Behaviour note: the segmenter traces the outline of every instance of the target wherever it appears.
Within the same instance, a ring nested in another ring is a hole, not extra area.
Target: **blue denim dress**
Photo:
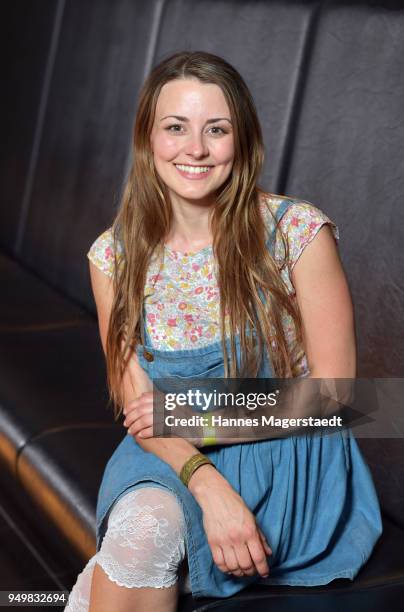
[[[329,434],[302,435],[237,444],[202,448],[201,452],[209,456],[219,471],[239,494],[253,513],[273,552],[268,559],[270,574],[265,580],[259,576],[239,577],[221,572],[214,563],[203,525],[201,508],[171,467],[152,453],[145,452],[131,435],[126,435],[107,463],[99,490],[96,513],[97,552],[107,528],[108,515],[114,503],[132,489],[147,486],[168,488],[176,497],[182,508],[186,524],[186,547],[191,589],[194,597],[228,597],[255,582],[305,586],[324,585],[337,578],[353,579],[368,559],[376,542],[382,533],[382,522],[379,504],[371,474],[350,429]],[[153,347],[145,324],[143,328],[144,341],[136,347],[139,362],[150,378],[177,377],[184,381],[190,377],[218,378],[224,376],[223,354],[220,341],[199,348],[182,350],[158,350]],[[274,377],[271,365],[265,356],[257,376]],[[293,200],[287,198],[276,212],[279,220]],[[240,342],[236,336],[237,359],[240,364]],[[275,236],[271,236],[266,246],[272,250]],[[230,339],[226,345],[230,351]]]

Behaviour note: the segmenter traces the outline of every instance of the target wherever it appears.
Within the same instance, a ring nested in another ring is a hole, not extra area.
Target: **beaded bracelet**
[[[180,478],[184,485],[188,487],[189,480],[195,471],[201,466],[205,464],[210,464],[215,467],[212,461],[206,456],[201,453],[198,453],[189,458],[185,463],[182,468],[180,474]]]

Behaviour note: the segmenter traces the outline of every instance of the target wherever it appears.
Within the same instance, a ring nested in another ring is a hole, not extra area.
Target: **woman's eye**
[[[223,128],[216,126],[215,126],[210,129],[216,130],[220,130],[221,132],[221,133],[225,134],[223,133],[227,133]]]
[[[174,124],[169,126],[166,128],[168,131],[171,131],[171,128],[176,127],[182,127],[182,126],[178,124]],[[178,130],[173,130],[176,131]]]
[[[179,128],[183,127],[182,125],[178,124],[172,124],[165,129],[168,131],[172,131],[177,132],[180,130],[172,130],[172,128]],[[224,134],[227,133],[223,128],[217,126],[213,126],[213,127],[209,129],[214,130],[220,130],[220,132]],[[215,132],[216,134],[218,133],[216,132]]]

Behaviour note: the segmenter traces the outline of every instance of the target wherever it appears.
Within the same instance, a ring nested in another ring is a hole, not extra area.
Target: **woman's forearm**
[[[165,438],[163,437],[142,439],[139,435],[135,435],[134,438],[144,451],[152,453],[171,466],[178,476],[179,475],[184,464],[189,458],[199,452],[198,448],[184,438]]]
[[[200,451],[192,444],[185,439],[181,438],[151,438],[143,439],[138,436],[133,436],[144,451],[153,453],[172,467],[179,477],[179,475],[184,464],[188,459]],[[188,488],[202,508],[212,486],[226,487],[231,488],[231,486],[225,478],[218,472],[214,466],[206,464],[199,467],[192,475],[188,484]]]

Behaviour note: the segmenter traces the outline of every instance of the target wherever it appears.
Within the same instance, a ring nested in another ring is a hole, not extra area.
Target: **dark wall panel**
[[[354,298],[359,347],[359,376],[402,376],[404,371],[404,326],[402,322],[404,286],[404,257],[403,242],[404,210],[402,199],[404,188],[404,73],[403,68],[404,46],[404,3],[388,3],[386,7],[372,3],[348,4],[342,6],[339,2],[324,9],[314,43],[311,63],[301,101],[300,115],[288,169],[287,192],[311,200],[332,216],[341,229],[341,252]],[[390,9],[401,6],[401,10]]]
[[[0,217],[0,246],[8,251],[14,252],[22,209],[34,144],[39,109],[44,83],[47,60],[51,43],[54,21],[58,6],[58,2],[54,0],[41,0],[40,5],[34,0],[14,0],[7,3],[7,11],[2,11],[3,17],[1,21],[2,75],[2,105],[1,124],[3,141],[0,156],[0,176],[1,194]]]
[[[72,297],[85,302],[92,308],[86,253],[93,240],[110,224],[114,216],[127,163],[138,91],[141,84],[153,41],[151,36],[159,2],[92,0],[77,2],[72,0],[66,3],[55,64],[29,212],[23,238],[22,257],[25,263]]]

